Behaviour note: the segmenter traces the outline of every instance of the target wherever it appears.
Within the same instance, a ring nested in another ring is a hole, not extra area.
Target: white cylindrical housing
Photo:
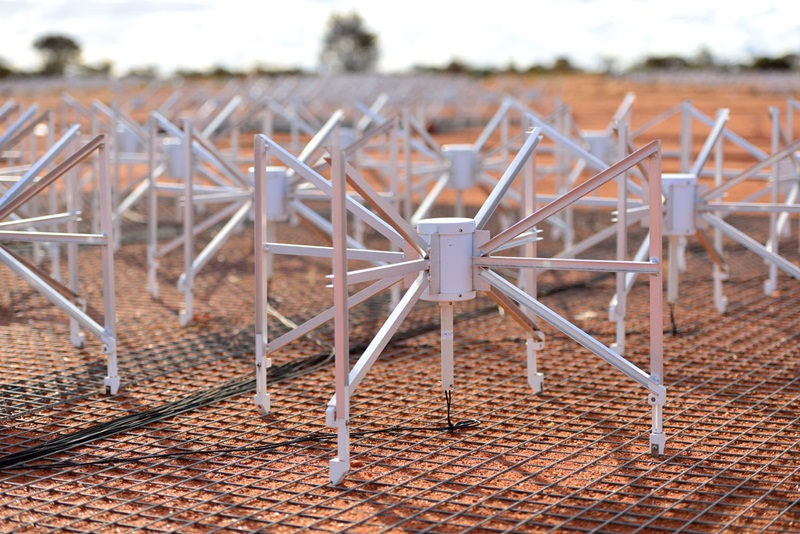
[[[423,219],[418,224],[418,232],[429,245],[429,286],[420,298],[429,301],[459,301],[472,299],[477,295],[473,287],[473,238],[476,225],[474,219],[455,217]]]
[[[340,146],[345,149],[355,142],[356,138],[355,130],[351,127],[339,127],[339,132]]]
[[[450,181],[454,189],[459,190],[464,190],[476,185],[477,179],[477,155],[472,145],[466,144],[451,144],[442,146],[442,150],[446,156],[450,166]]]
[[[121,153],[135,153],[144,151],[144,145],[137,135],[127,127],[123,125],[118,125],[116,138],[118,143],[118,148]]]
[[[603,131],[585,131],[582,135],[588,150],[591,154],[605,162],[611,160],[611,138],[607,132]]]
[[[667,236],[687,236],[694,235],[696,231],[696,212],[697,178],[693,174],[683,173],[674,173],[672,174],[663,174],[661,179],[663,192],[665,197],[665,214],[662,235]]]
[[[271,222],[280,222],[288,220],[289,216],[288,203],[288,194],[289,190],[288,185],[287,168],[280,166],[268,166],[266,169],[266,180],[265,189],[266,199],[265,206],[267,213],[267,220]]]
[[[267,221],[272,222],[283,222],[289,219],[288,198],[289,189],[288,185],[287,168],[282,166],[267,166],[265,170],[264,198],[264,204],[266,213]],[[254,179],[254,167],[249,169],[251,183]]]
[[[162,140],[162,142],[167,164],[167,172],[170,176],[177,177],[183,177],[185,174],[184,155],[182,142],[179,138],[173,137],[169,137]]]

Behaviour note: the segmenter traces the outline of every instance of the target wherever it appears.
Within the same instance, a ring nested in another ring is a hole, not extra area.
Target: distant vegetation
[[[716,59],[710,50],[702,48],[692,57],[673,55],[647,56],[624,71],[616,68],[617,59],[607,56],[602,58],[603,67],[596,70],[587,70],[575,65],[566,55],[550,63],[537,63],[523,67],[511,64],[502,67],[473,65],[462,59],[454,58],[445,65],[415,65],[410,72],[456,74],[482,77],[501,74],[530,75],[588,73],[620,74],[647,71],[701,70],[723,72],[758,71],[800,71],[800,55],[791,53],[776,57],[756,56],[743,63],[727,63]],[[355,12],[347,14],[333,14],[329,19],[322,39],[318,72],[291,67],[273,67],[262,64],[243,70],[231,69],[223,65],[216,65],[206,70],[177,69],[172,75],[186,78],[223,79],[252,76],[313,75],[318,73],[369,72],[376,68],[379,58],[378,35],[368,30],[360,16]],[[0,57],[0,78],[21,78],[35,76],[62,77],[112,77],[113,61],[107,60],[95,65],[89,65],[82,61],[82,47],[76,39],[65,35],[51,34],[38,37],[31,46],[41,55],[41,68],[32,71],[18,70],[6,58]],[[141,66],[116,75],[151,79],[162,76],[154,66]]]
[[[367,30],[362,19],[356,12],[345,15],[334,14],[329,18],[324,36],[319,60],[321,69],[325,72],[336,73],[370,71],[374,69],[379,58],[378,35]]]

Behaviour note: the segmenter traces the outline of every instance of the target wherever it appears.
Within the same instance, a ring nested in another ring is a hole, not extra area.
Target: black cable
[[[173,402],[169,402],[152,409],[96,424],[88,428],[59,437],[24,450],[9,454],[0,458],[0,469],[8,469],[15,465],[34,460],[122,432],[127,431],[214,403],[224,399],[251,391],[255,388],[255,379],[231,381],[221,386],[198,392]],[[270,368],[270,382],[275,383],[300,376],[322,368],[333,360],[332,346],[312,336],[313,342],[331,351]],[[603,273],[587,281],[559,286],[538,292],[541,297],[590,286],[603,278],[608,278],[608,273]],[[439,324],[430,323],[408,329],[394,336],[396,341],[410,339],[437,329]],[[451,430],[476,426],[478,421],[469,421],[453,424],[450,418],[451,395],[448,391],[446,397],[448,410],[447,421],[448,427],[443,429],[429,428],[425,430]],[[458,314],[457,318],[462,319],[496,312],[496,306],[488,306]],[[357,352],[366,349],[367,343],[351,346],[351,352]],[[376,432],[391,432],[391,429],[383,429]]]
[[[89,466],[133,463],[148,460],[190,456],[198,454],[228,454],[244,452],[266,452],[280,448],[308,442],[323,443],[334,441],[337,437],[336,433],[315,431],[299,437],[275,443],[254,446],[236,447],[229,447],[137,455],[128,457],[115,457],[83,462],[73,461],[62,461],[32,465],[24,464],[22,460],[12,465],[3,465],[3,469],[9,471],[21,470],[58,469]],[[422,432],[423,431],[452,432],[476,427],[480,425],[480,421],[476,419],[469,419],[453,424],[451,418],[452,393],[446,390],[447,425],[440,426],[398,426],[369,430],[355,431],[350,434],[352,438],[361,438],[375,435]]]
[[[197,392],[176,401],[166,403],[149,410],[117,418],[111,421],[102,422],[85,429],[80,430],[21,451],[9,454],[0,458],[0,470],[12,465],[39,458],[99,439],[136,428],[199,408],[224,399],[251,391],[255,388],[255,379],[241,381],[233,381],[218,387]],[[274,367],[271,376],[273,382],[277,382],[298,376],[323,367],[331,358],[331,354],[320,354],[301,360]]]
[[[672,334],[673,336],[678,334],[678,329],[674,314],[674,305],[673,303],[669,303],[670,318],[672,329]]]
[[[452,430],[454,426],[451,420],[451,411],[452,395],[452,391],[446,389],[444,393],[445,394],[447,415],[447,421],[448,427]]]

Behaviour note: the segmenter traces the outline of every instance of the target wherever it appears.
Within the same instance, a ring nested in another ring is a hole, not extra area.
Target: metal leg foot
[[[777,287],[775,280],[769,279],[768,279],[764,281],[764,292],[766,296],[772,296],[775,291],[776,291]]]
[[[344,461],[337,459],[331,459],[329,464],[330,466],[330,480],[333,485],[338,485],[344,478],[350,469],[350,461]]]
[[[544,373],[536,373],[528,376],[528,382],[530,386],[535,394],[539,394],[543,393],[544,387]]]
[[[664,454],[664,452],[666,441],[666,435],[663,433],[650,433],[650,448],[651,454],[654,458],[658,458]]]
[[[104,379],[104,388],[105,394],[110,395],[116,395],[119,389],[120,385],[120,376],[109,376]]]
[[[263,416],[269,414],[270,410],[270,393],[257,393],[254,397],[254,403],[259,413]]]
[[[83,348],[85,344],[86,338],[85,334],[81,332],[71,334],[71,341],[74,347],[79,349]]]
[[[193,312],[190,310],[181,310],[179,317],[179,322],[181,327],[185,327],[192,321],[193,317]]]

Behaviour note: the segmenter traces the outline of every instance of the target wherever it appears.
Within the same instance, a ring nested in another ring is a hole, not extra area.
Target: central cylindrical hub
[[[163,149],[166,156],[167,172],[170,176],[180,178],[184,177],[186,170],[184,149],[182,140],[176,137],[169,137],[162,139]]]
[[[667,236],[690,236],[696,234],[696,217],[697,177],[691,174],[685,173],[662,174],[662,188],[665,198],[665,209],[662,235]]]
[[[452,144],[441,147],[450,165],[449,170],[451,183],[454,189],[459,190],[464,190],[475,186],[477,181],[477,154],[472,145],[466,144]]]
[[[130,129],[126,126],[119,124],[116,129],[116,135],[119,151],[125,153],[131,153],[142,152],[144,149],[144,145],[140,138]]]
[[[267,166],[265,170],[264,199],[264,207],[267,221],[272,222],[283,222],[289,219],[289,185],[287,173],[287,167],[279,166]],[[254,180],[254,169],[252,166],[249,170],[251,182]]]
[[[356,138],[356,134],[355,130],[351,127],[345,127],[343,126],[339,128],[340,147],[347,148],[355,142]]]
[[[289,216],[288,203],[289,203],[288,194],[289,190],[288,185],[287,168],[280,166],[268,166],[266,169],[265,191],[266,197],[265,206],[267,214],[267,220],[273,222],[280,222],[288,220]]]
[[[420,298],[427,301],[459,301],[473,299],[476,295],[473,284],[473,240],[476,224],[474,219],[454,217],[424,219],[418,222],[417,231],[429,246],[429,285]]]
[[[612,154],[611,136],[605,131],[585,131],[582,135],[587,148],[590,153],[605,162],[613,159]]]

